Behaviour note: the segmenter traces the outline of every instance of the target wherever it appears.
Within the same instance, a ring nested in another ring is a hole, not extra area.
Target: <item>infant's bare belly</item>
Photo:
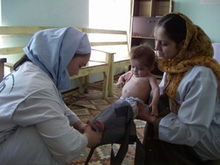
[[[149,89],[145,88],[140,88],[142,89],[138,88],[125,88],[127,89],[123,89],[122,92],[122,96],[123,98],[132,97],[136,97],[145,101],[146,101],[149,95]]]
[[[146,78],[136,78],[132,77],[124,86],[122,90],[122,96],[123,98],[130,97],[136,97],[141,99],[145,101],[146,101],[148,97],[150,92],[150,88],[148,79]]]

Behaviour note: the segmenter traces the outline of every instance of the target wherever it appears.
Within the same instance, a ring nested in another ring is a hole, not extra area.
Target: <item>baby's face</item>
[[[149,75],[151,71],[151,69],[145,65],[143,63],[141,60],[133,59],[131,61],[131,70],[134,75],[134,76],[139,77],[145,77]]]

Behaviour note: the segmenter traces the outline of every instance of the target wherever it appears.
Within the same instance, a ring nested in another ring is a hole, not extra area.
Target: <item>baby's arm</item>
[[[152,76],[153,77],[149,78],[149,82],[151,87],[152,99],[151,103],[150,103],[149,107],[152,107],[152,114],[156,116],[158,116],[158,105],[160,93],[159,86],[158,86],[156,78]]]
[[[117,83],[116,84],[117,89],[118,88],[122,88],[125,84],[126,82],[130,77],[132,73],[130,72],[132,71],[129,71],[125,73],[120,76]]]

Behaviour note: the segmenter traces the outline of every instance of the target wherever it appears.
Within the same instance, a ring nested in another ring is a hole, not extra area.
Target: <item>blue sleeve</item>
[[[185,75],[181,81],[177,91],[177,101],[181,104],[177,114],[173,113],[170,113],[161,120],[159,126],[159,139],[172,143],[179,144],[185,144],[190,146],[194,146],[203,136],[207,132],[213,118],[215,111],[215,103],[217,96],[217,82],[215,77],[213,73],[210,69],[203,67],[195,67]]]

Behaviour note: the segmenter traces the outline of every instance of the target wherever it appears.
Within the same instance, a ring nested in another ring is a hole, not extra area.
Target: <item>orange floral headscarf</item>
[[[186,36],[183,47],[181,49],[176,56],[171,59],[159,59],[158,64],[159,69],[162,71],[167,73],[165,84],[165,92],[168,96],[170,99],[170,101],[175,112],[177,112],[179,107],[179,106],[176,100],[176,95],[179,84],[183,77],[185,72],[186,72],[196,65],[198,65],[208,67],[214,72],[218,82],[218,89],[220,86],[220,66],[217,61],[213,58],[213,48],[211,44],[211,42],[209,38],[199,26],[193,24],[191,20],[184,15],[180,13],[171,13],[167,14],[174,14],[178,15],[185,20],[186,24]]]

